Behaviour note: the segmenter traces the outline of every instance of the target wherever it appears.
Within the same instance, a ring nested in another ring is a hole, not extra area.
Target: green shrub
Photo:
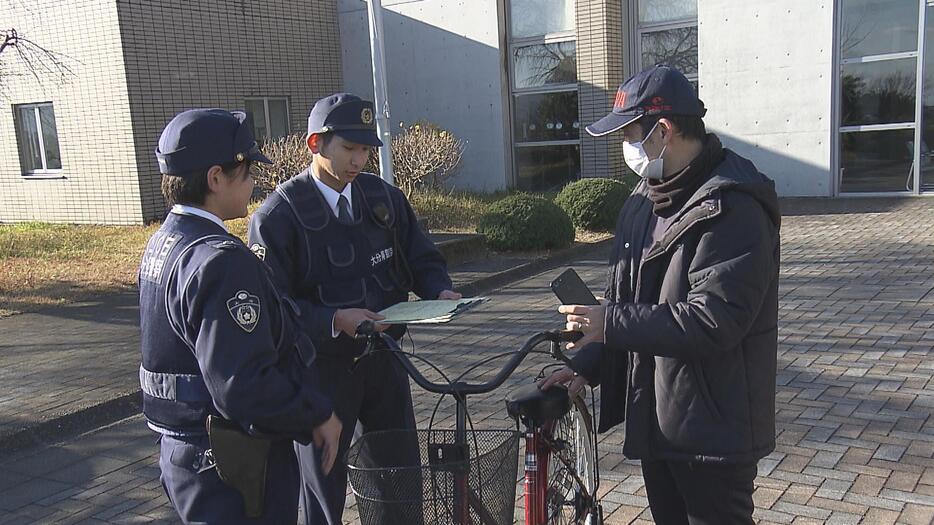
[[[528,194],[519,193],[504,198],[492,204],[480,219],[477,233],[485,235],[488,244],[492,249],[501,251],[545,249],[566,247],[573,242],[575,235],[574,227],[566,212],[549,200]]]
[[[573,223],[576,227],[593,231],[608,231],[614,228],[622,205],[631,192],[633,187],[619,180],[604,178],[585,178],[567,185],[556,197],[555,203],[567,212]]]

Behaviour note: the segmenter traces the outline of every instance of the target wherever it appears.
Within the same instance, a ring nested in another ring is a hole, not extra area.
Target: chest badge
[[[235,321],[242,329],[248,333],[252,332],[258,324],[260,313],[260,301],[258,297],[245,291],[241,290],[227,301],[228,310]]]

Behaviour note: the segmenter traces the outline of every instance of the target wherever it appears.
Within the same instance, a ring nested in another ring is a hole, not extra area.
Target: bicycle
[[[358,336],[369,340],[364,356],[376,351],[390,351],[418,386],[431,393],[453,397],[456,402],[454,430],[429,430],[372,432],[358,437],[348,453],[348,471],[362,524],[402,523],[503,525],[514,523],[518,462],[519,430],[474,430],[467,409],[467,396],[488,393],[500,387],[530,353],[546,353],[559,362],[570,364],[559,343],[574,341],[580,333],[547,330],[530,337],[518,351],[495,355],[477,363],[452,381],[426,358],[403,351],[392,337],[375,331],[372,321],[358,327]],[[549,525],[554,524],[603,525],[602,508],[598,499],[599,473],[593,417],[582,397],[571,398],[566,389],[558,387],[543,391],[533,383],[514,390],[505,398],[508,415],[524,426],[524,525]],[[483,383],[466,383],[460,379],[478,367],[505,356],[512,356],[491,381]],[[414,357],[439,373],[447,383],[435,383],[426,378],[411,361]],[[549,352],[536,351],[537,345],[550,342]]]

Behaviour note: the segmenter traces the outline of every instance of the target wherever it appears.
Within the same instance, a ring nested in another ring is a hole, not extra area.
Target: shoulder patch
[[[265,261],[266,247],[263,246],[257,243],[255,243],[250,246],[250,249],[260,260]]]
[[[238,243],[231,239],[225,239],[213,239],[206,241],[206,244],[218,249],[229,250],[237,248]]]
[[[259,298],[244,290],[240,290],[232,297],[227,302],[228,311],[238,326],[248,333],[252,332],[258,324],[260,316],[261,306]]]

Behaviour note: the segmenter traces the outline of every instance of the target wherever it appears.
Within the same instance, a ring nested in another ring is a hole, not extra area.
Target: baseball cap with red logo
[[[694,115],[702,118],[706,112],[703,102],[698,98],[694,87],[680,71],[665,65],[657,65],[641,72],[632,77],[619,87],[612,112],[603,118],[585,128],[590,135],[597,137],[615,132],[645,116],[680,115]]]

